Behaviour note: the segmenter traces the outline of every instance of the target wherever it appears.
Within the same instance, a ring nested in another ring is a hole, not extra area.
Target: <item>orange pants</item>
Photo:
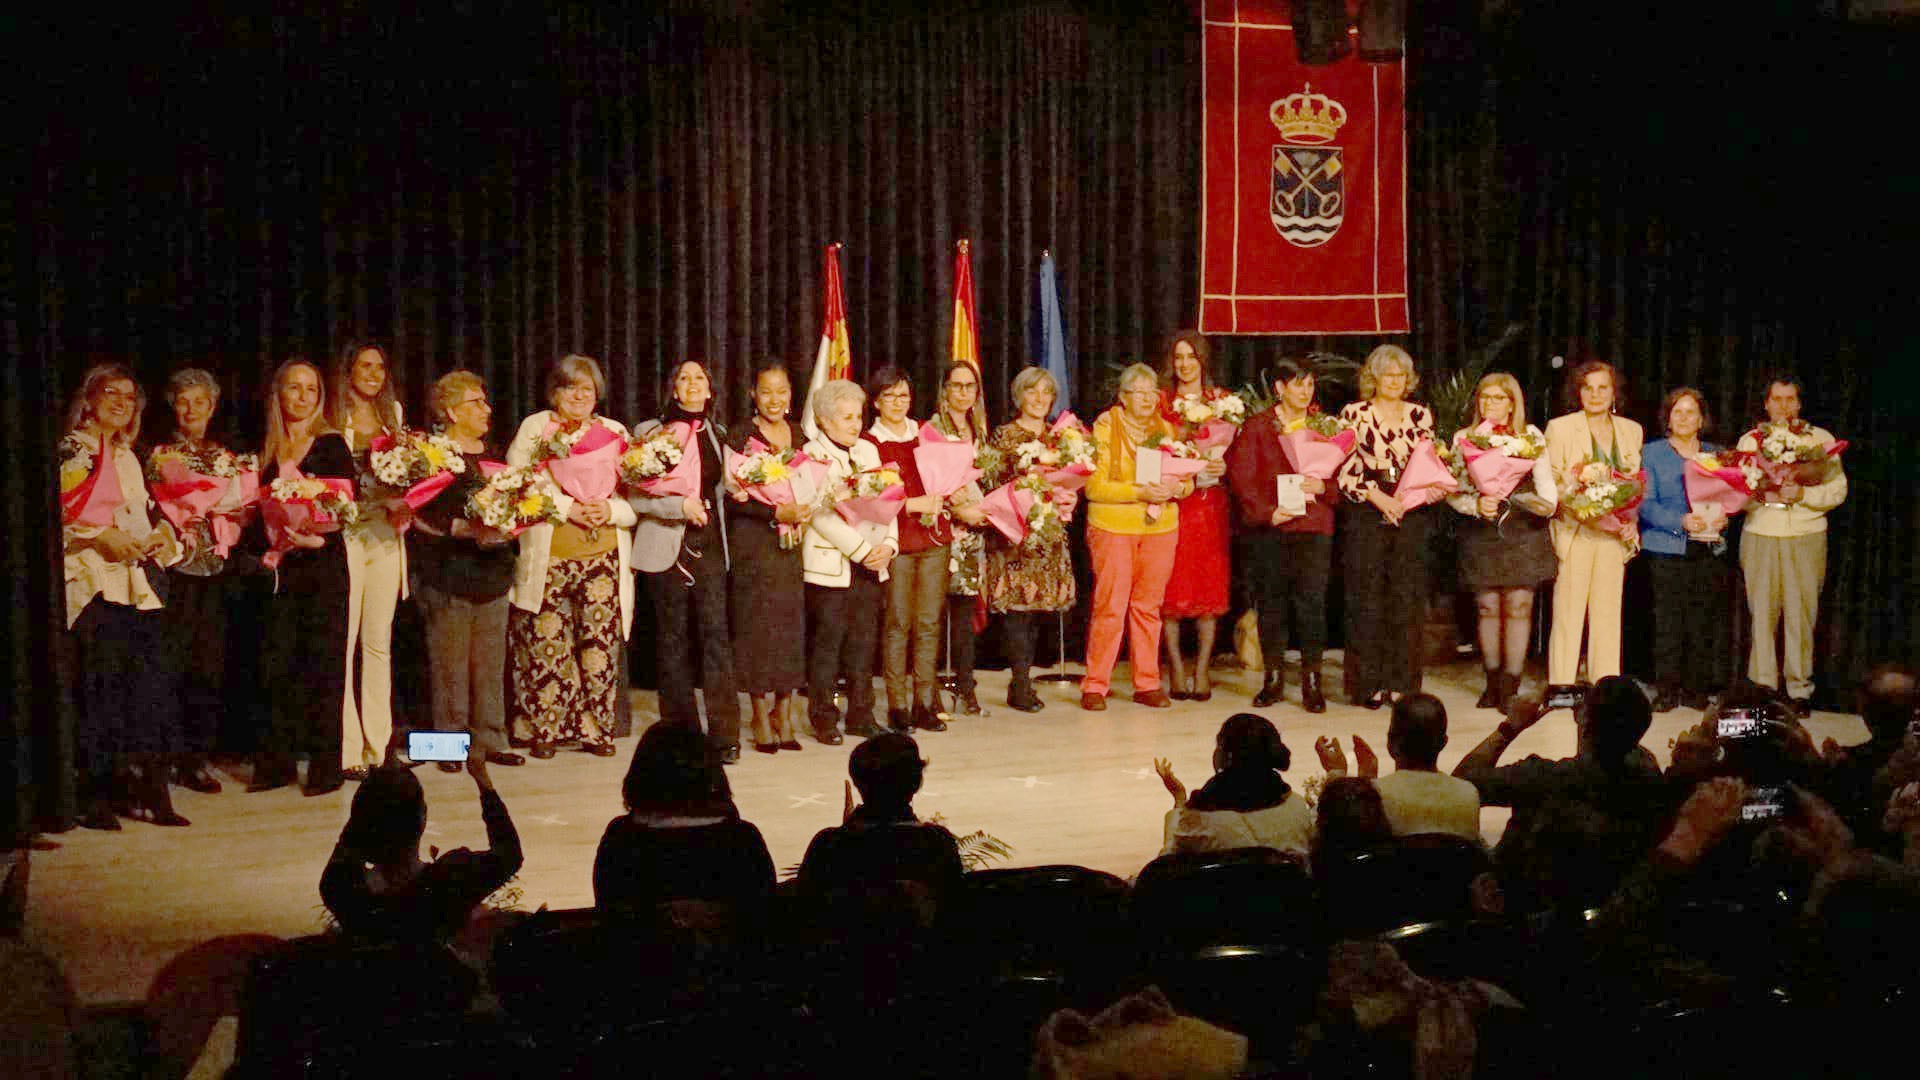
[[[1173,570],[1178,532],[1149,535],[1116,534],[1091,526],[1087,530],[1094,580],[1085,676],[1081,685],[1082,693],[1107,694],[1112,670],[1118,657],[1123,629],[1127,635],[1133,687],[1137,692],[1160,689],[1159,664],[1162,601]]]

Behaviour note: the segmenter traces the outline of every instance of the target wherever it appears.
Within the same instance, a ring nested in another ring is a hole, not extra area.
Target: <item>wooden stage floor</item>
[[[120,834],[74,830],[51,838],[59,848],[34,853],[27,937],[62,962],[82,1003],[137,1002],[162,964],[181,951],[211,937],[244,932],[298,937],[321,928],[317,879],[345,820],[351,791],[311,800],[292,788],[248,796],[230,776],[221,795],[176,794],[176,808],[195,824],[169,830],[129,821]],[[1071,862],[1130,876],[1158,853],[1169,798],[1151,768],[1155,756],[1168,757],[1190,789],[1209,776],[1212,738],[1222,719],[1246,708],[1258,674],[1220,671],[1212,701],[1153,711],[1130,704],[1122,665],[1108,712],[1080,712],[1075,684],[1043,684],[1047,709],[1029,716],[1005,708],[1006,674],[981,672],[980,697],[991,715],[956,721],[948,731],[918,738],[930,765],[918,807],[923,817],[939,814],[956,833],[984,829],[1012,846],[1011,866]],[[491,770],[522,837],[527,861],[516,883],[524,908],[590,906],[592,861],[604,825],[621,811],[620,786],[633,739],[612,759],[565,752],[551,761]],[[806,750],[767,756],[748,751],[729,774],[742,814],[761,829],[781,870],[796,865],[814,833],[839,821],[848,754],[858,740],[828,748],[803,737]],[[1285,704],[1267,711],[1294,755],[1288,778],[1296,787],[1320,771],[1312,747],[1317,735],[1362,735],[1384,756],[1387,713],[1334,702],[1317,718],[1299,710],[1296,679]],[[419,772],[429,803],[428,843],[444,849],[485,843],[472,780],[423,767]],[[1452,739],[1440,762],[1448,769],[1500,720],[1496,713],[1471,707],[1481,688],[1477,666],[1460,664],[1428,671],[1426,685],[1447,703]],[[1559,713],[1527,732],[1506,756],[1568,756],[1575,746],[1571,720]],[[1683,708],[1656,718],[1645,744],[1665,763],[1670,740],[1700,716]],[[1815,737],[1861,742],[1866,730],[1856,716],[1817,712],[1809,723]],[[643,726],[656,716],[652,692],[635,693],[635,723]],[[1505,824],[1506,810],[1486,810],[1481,825],[1490,842]],[[1337,652],[1329,657],[1327,685],[1338,686]]]

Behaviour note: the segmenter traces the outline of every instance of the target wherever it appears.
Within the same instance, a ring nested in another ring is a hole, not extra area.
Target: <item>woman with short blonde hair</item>
[[[1338,486],[1346,502],[1341,540],[1347,595],[1345,616],[1347,682],[1354,701],[1374,710],[1419,689],[1419,667],[1411,632],[1426,607],[1425,545],[1432,518],[1424,507],[1408,511],[1396,496],[1397,485],[1418,444],[1435,438],[1432,410],[1407,399],[1419,380],[1411,356],[1401,347],[1385,343],[1372,351],[1363,363],[1358,380],[1361,398],[1342,409],[1341,419],[1356,431],[1355,449],[1337,472]]]
[[[1467,487],[1449,499],[1449,505],[1464,516],[1458,527],[1459,572],[1464,585],[1475,594],[1478,613],[1478,640],[1487,684],[1475,707],[1503,710],[1518,687],[1527,656],[1535,589],[1556,574],[1558,567],[1547,530],[1556,501],[1556,483],[1543,453],[1513,496],[1498,500]],[[1479,380],[1468,425],[1455,435],[1456,453],[1473,434],[1531,436],[1544,446],[1544,434],[1526,422],[1524,395],[1512,374],[1494,371]]]

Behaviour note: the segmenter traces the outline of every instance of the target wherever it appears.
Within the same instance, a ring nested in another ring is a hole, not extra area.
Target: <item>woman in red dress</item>
[[[1172,577],[1168,584],[1162,610],[1172,698],[1203,701],[1211,699],[1210,663],[1219,617],[1228,611],[1229,555],[1229,499],[1219,481],[1225,472],[1224,460],[1210,460],[1202,473],[1195,477],[1195,491],[1179,502],[1180,525]],[[1209,348],[1198,330],[1182,330],[1171,338],[1165,363],[1162,415],[1180,431],[1183,439],[1192,439],[1197,426],[1183,422],[1174,407],[1178,398],[1209,402],[1227,396],[1227,392],[1214,384],[1208,370]],[[1182,652],[1182,622],[1191,619],[1196,626],[1198,651],[1192,670],[1187,669]]]

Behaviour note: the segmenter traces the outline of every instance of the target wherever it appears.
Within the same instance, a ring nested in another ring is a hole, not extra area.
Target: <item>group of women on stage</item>
[[[292,784],[305,757],[307,794],[331,792],[386,760],[393,731],[393,620],[411,580],[425,620],[434,727],[468,731],[491,763],[521,765],[513,744],[548,759],[564,744],[610,756],[638,572],[655,616],[662,719],[706,731],[730,762],[741,752],[740,693],[750,702],[748,741],[758,753],[801,750],[794,695],[807,693],[806,726],[824,744],[889,728],[941,730],[953,717],[982,714],[972,675],[975,634],[998,615],[1013,671],[1006,705],[1024,713],[1043,708],[1031,678],[1037,617],[1071,609],[1077,595],[1065,528],[1016,544],[988,525],[981,494],[1020,477],[1023,448],[1049,437],[1058,389],[1045,369],[1023,368],[1012,383],[1013,419],[989,426],[977,367],[952,363],[920,420],[910,377],[896,366],[818,389],[805,425],[786,368],[774,362],[751,373],[751,415],[730,429],[708,413],[714,390],[702,364],[684,361],[671,372],[666,413],[631,434],[679,424],[702,479],[690,495],[558,496],[556,517],[510,536],[469,516],[466,502],[498,456],[487,385],[473,372],[452,371],[431,387],[429,424],[456,444],[467,468],[431,502],[362,498],[357,522],[264,529],[253,504],[278,481],[322,480],[370,488],[369,446],[405,423],[384,350],[354,342],[329,372],[298,358],[274,371],[258,461],[209,437],[220,385],[200,369],[179,371],[165,387],[175,429],[141,463],[136,456],[145,394],[127,368],[107,364],[88,370],[70,408],[61,454],[68,625],[82,672],[77,746],[85,825],[114,828],[116,812],[177,825],[166,782],[217,791],[206,767],[241,659],[224,655],[235,580],[271,576],[271,596],[257,632],[259,691],[268,711],[250,791]],[[1121,374],[1117,400],[1090,424],[1095,463],[1082,493],[1055,492],[1057,513],[1069,521],[1084,497],[1094,585],[1081,707],[1102,710],[1124,637],[1138,704],[1209,699],[1216,620],[1227,612],[1230,540],[1238,533],[1267,665],[1256,706],[1280,703],[1287,645],[1300,648],[1299,702],[1322,712],[1327,585],[1336,546],[1346,582],[1346,666],[1354,700],[1376,708],[1418,688],[1414,630],[1426,607],[1424,549],[1438,509],[1404,506],[1394,493],[1416,447],[1435,435],[1411,356],[1394,345],[1373,350],[1339,422],[1353,431],[1352,450],[1333,475],[1300,477],[1304,505],[1279,497],[1296,465],[1281,443],[1317,414],[1315,371],[1292,359],[1273,370],[1273,407],[1246,418],[1223,453],[1202,453],[1198,470],[1142,479],[1134,473],[1143,450],[1193,437],[1192,406],[1221,402],[1204,338],[1189,331],[1172,338],[1162,371],[1137,363]],[[1526,434],[1545,444],[1524,497],[1459,496],[1461,577],[1476,596],[1490,707],[1513,693],[1525,657],[1535,588],[1555,580],[1550,681],[1573,683],[1585,637],[1588,679],[1618,673],[1622,568],[1642,544],[1637,529],[1602,531],[1556,511],[1568,470],[1596,460],[1636,473],[1643,461],[1641,427],[1617,415],[1618,372],[1592,361],[1571,372],[1572,410],[1540,430],[1528,424],[1520,385],[1502,372],[1481,379],[1468,431]],[[1688,541],[1700,523],[1684,509],[1669,523],[1675,461],[1706,452],[1702,395],[1682,388],[1662,408],[1669,438],[1644,452],[1650,476],[1647,553],[1690,583],[1725,591],[1724,545]],[[819,500],[772,503],[751,497],[727,472],[728,453],[771,452],[826,464],[823,490],[883,467],[900,474],[906,504],[890,521],[841,516]],[[628,428],[600,414],[606,375],[591,357],[566,355],[545,380],[547,407],[522,421],[503,453],[506,466],[534,466],[597,427],[626,444]],[[955,491],[928,493],[913,453],[923,438],[976,446],[982,476]],[[871,676],[877,651],[885,680],[885,721],[877,715]],[[1671,676],[1679,694],[1713,689],[1692,671]],[[953,710],[941,708],[941,658],[953,673]],[[1189,664],[1180,643],[1189,620],[1199,648]]]

